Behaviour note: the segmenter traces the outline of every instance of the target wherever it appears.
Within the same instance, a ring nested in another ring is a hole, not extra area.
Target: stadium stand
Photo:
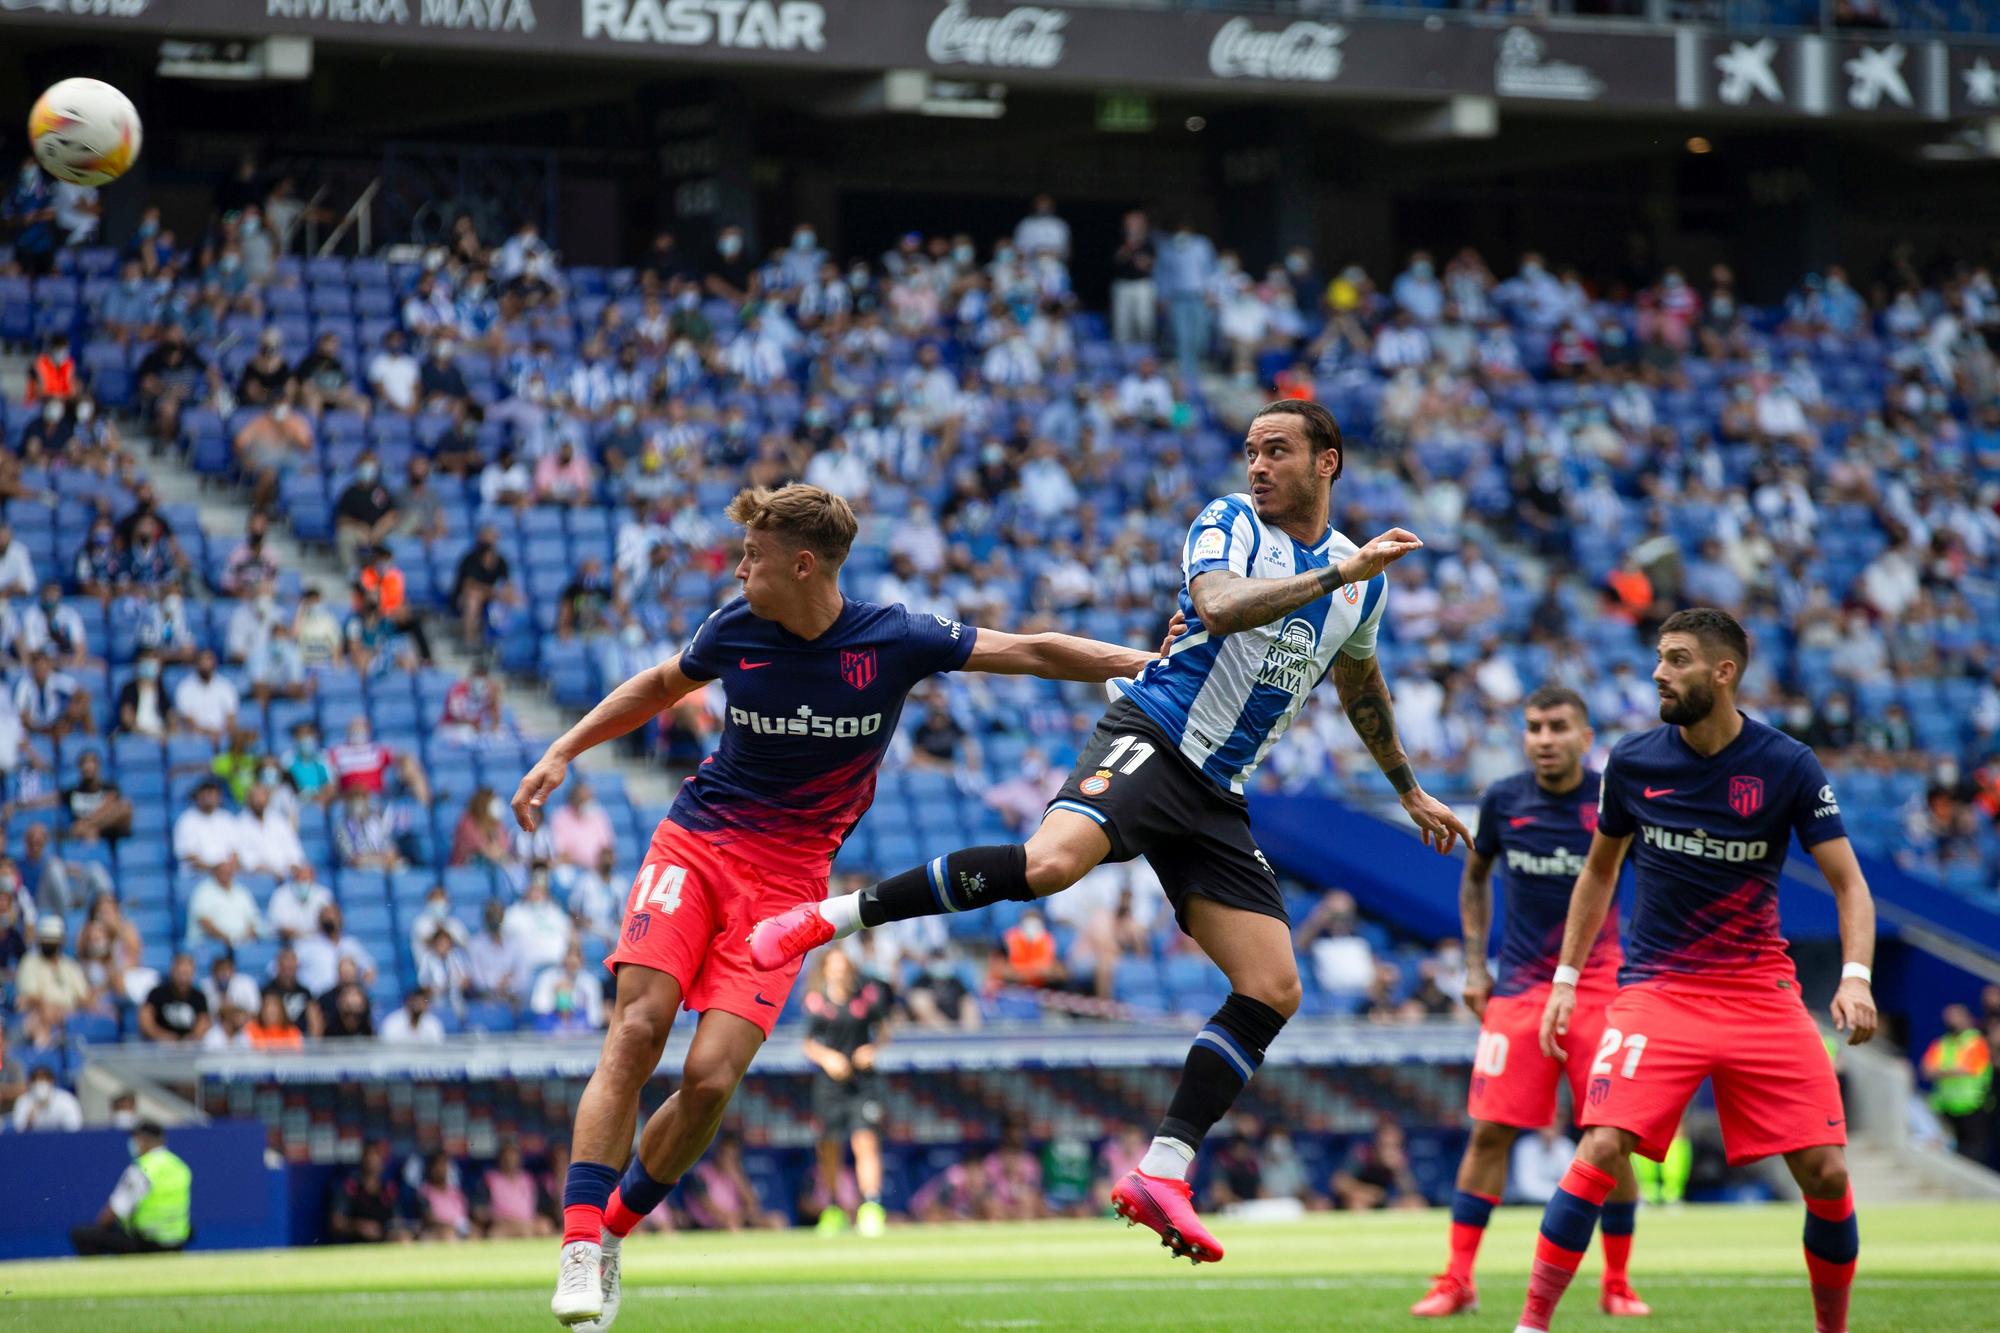
[[[352,1023],[378,1030],[420,982],[446,1034],[570,1030],[630,873],[661,811],[635,805],[614,773],[593,780],[616,850],[609,864],[561,865],[545,908],[533,866],[555,848],[499,829],[489,799],[505,797],[547,738],[524,736],[501,704],[499,678],[444,671],[413,632],[460,636],[509,680],[537,682],[580,711],[638,665],[671,653],[730,589],[731,538],[718,512],[744,478],[771,484],[799,475],[839,490],[856,503],[863,532],[845,573],[850,593],[1009,627],[1057,625],[1128,643],[1155,643],[1189,515],[1213,493],[1234,488],[1234,440],[1211,396],[1278,387],[1326,401],[1351,446],[1339,525],[1354,535],[1407,524],[1430,548],[1399,569],[1384,626],[1400,722],[1418,767],[1441,796],[1468,802],[1484,781],[1517,766],[1510,707],[1537,681],[1584,689],[1599,719],[1600,740],[1651,721],[1649,629],[1675,605],[1709,601],[1743,613],[1759,646],[1747,701],[1823,750],[1862,849],[1989,900],[2000,872],[2000,416],[1989,339],[2000,329],[2000,297],[1984,268],[1922,275],[1904,265],[1851,285],[1839,271],[1804,276],[1783,308],[1741,305],[1720,267],[1699,282],[1668,269],[1635,289],[1591,285],[1525,255],[1505,282],[1469,251],[1437,266],[1422,255],[1379,286],[1357,267],[1321,273],[1313,256],[1246,274],[1229,253],[1189,271],[1214,327],[1197,380],[1163,371],[1155,347],[1117,343],[1053,258],[1010,247],[980,260],[943,237],[841,268],[805,228],[756,265],[712,254],[695,266],[567,267],[525,232],[476,255],[417,262],[266,255],[253,279],[236,218],[195,249],[62,250],[54,273],[32,279],[0,264],[0,336],[50,359],[38,382],[57,382],[61,338],[82,372],[74,397],[0,402],[7,498],[0,647],[20,668],[1,714],[10,848],[29,825],[55,830],[59,895],[45,858],[16,868],[8,930],[26,946],[38,910],[70,921],[69,939],[99,998],[64,1021],[10,1033],[27,1060],[72,1067],[81,1045],[134,1038],[178,941],[193,937],[200,977],[216,950],[187,910],[204,877],[175,834],[199,782],[217,777],[238,811],[267,783],[352,945],[313,937],[326,915],[310,888],[280,885],[277,864],[243,875],[267,920],[294,891],[305,912],[300,971],[331,999],[340,956],[356,953],[362,1002]],[[1010,834],[1007,803],[987,798],[1061,772],[1096,702],[1081,688],[1014,679],[949,679],[912,710],[872,812],[836,868],[862,875]],[[1221,998],[1207,963],[1159,921],[1105,964],[1099,921],[1121,885],[1111,880],[1056,920],[1081,993],[1118,1013],[1206,1013]],[[1335,935],[1367,944],[1360,974],[1310,941],[1306,1013],[1390,1019],[1448,1011],[1453,959],[1335,912]],[[143,438],[340,557],[357,587],[306,587],[188,508],[154,505],[144,481]],[[1020,913],[954,920],[877,962],[910,989],[946,970],[986,1018],[1030,1023],[1068,1002],[988,984],[986,963]],[[1383,802],[1379,779],[1330,701],[1316,698],[1263,774],[1264,788]],[[362,1115],[336,1090],[229,1087],[289,1154],[348,1157],[403,1101]],[[1004,1095],[974,1074],[911,1089],[897,1116],[920,1142],[979,1135]],[[1059,1128],[1092,1136],[1159,1099],[1152,1085],[1115,1078],[1050,1085]],[[1405,1083],[1315,1089],[1325,1134],[1418,1106],[1446,1112],[1450,1088]],[[777,1076],[746,1091],[746,1131],[761,1145],[794,1146],[803,1130],[803,1082]],[[713,699],[694,702],[644,738],[640,753],[685,768],[715,731]],[[131,806],[130,836],[79,838],[94,755]],[[191,729],[217,690],[191,661],[204,648],[222,657],[234,721]],[[280,965],[274,928],[234,948],[242,974],[261,981]],[[451,1127],[483,1122],[445,1092],[397,1087]],[[457,929],[432,959],[434,885]],[[584,943],[587,983],[566,980],[561,946]],[[1295,885],[1295,921],[1316,919],[1313,891]],[[951,1121],[952,1105],[988,1107],[977,1126]],[[506,1117],[509,1134],[541,1132],[533,1115]],[[1291,1074],[1259,1083],[1282,1108]],[[28,668],[52,649],[56,682]]]

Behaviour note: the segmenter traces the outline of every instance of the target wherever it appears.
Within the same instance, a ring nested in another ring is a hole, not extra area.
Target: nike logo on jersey
[[[758,669],[770,665],[771,661],[752,662],[745,658],[739,658],[739,669],[746,671]]]
[[[1509,828],[1519,828],[1533,824],[1535,822],[1534,817],[1530,816],[1509,818]]]
[[[779,1007],[773,1002],[768,1000],[760,994],[755,994],[754,999],[756,1004],[766,1007]]]
[[[1674,788],[1656,788],[1646,787],[1643,793],[1645,799],[1651,800],[1676,792]]]

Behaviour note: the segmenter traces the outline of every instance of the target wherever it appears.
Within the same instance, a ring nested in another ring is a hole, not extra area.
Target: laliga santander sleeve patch
[[[1226,532],[1220,528],[1209,528],[1202,531],[1197,537],[1193,546],[1192,559],[1197,562],[1222,559],[1225,554],[1228,537]]]

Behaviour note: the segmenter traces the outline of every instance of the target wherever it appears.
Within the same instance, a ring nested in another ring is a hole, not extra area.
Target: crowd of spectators
[[[1076,235],[1045,195],[1004,238],[909,234],[881,255],[839,257],[804,223],[760,256],[733,226],[695,253],[665,232],[631,271],[567,269],[532,221],[487,239],[466,221],[423,263],[325,298],[285,251],[292,194],[238,186],[205,233],[184,245],[152,210],[135,236],[105,239],[75,192],[48,252],[19,243],[47,202],[26,176],[4,210],[18,225],[11,265],[43,274],[104,239],[120,248],[72,325],[42,337],[0,482],[18,509],[101,481],[94,512],[50,570],[0,523],[0,649],[13,675],[0,703],[9,815],[40,812],[0,864],[0,967],[14,970],[16,1040],[56,1049],[75,1016],[94,1015],[148,1040],[280,1051],[330,1036],[437,1042],[484,1004],[550,1033],[599,1027],[622,895],[617,826],[581,781],[536,836],[514,830],[492,784],[435,791],[423,748],[356,715],[321,730],[325,673],[350,671],[373,687],[429,664],[440,631],[481,658],[421,725],[474,747],[507,736],[502,669],[581,654],[596,689],[678,648],[726,584],[731,542],[713,501],[740,483],[811,479],[848,495],[863,520],[849,591],[979,622],[1154,641],[1188,514],[1234,480],[1233,444],[1208,407],[1203,377],[1328,401],[1350,432],[1337,524],[1355,535],[1399,522],[1424,534],[1427,550],[1398,568],[1385,655],[1404,739],[1426,781],[1458,797],[1519,766],[1512,708],[1545,679],[1584,690],[1604,744],[1654,718],[1648,634],[1671,609],[1697,600],[1738,611],[1759,642],[1745,705],[1819,747],[1854,811],[1856,835],[1915,871],[1989,895],[2000,872],[2000,392],[2000,297],[1989,269],[1891,253],[1875,271],[1806,274],[1780,309],[1746,305],[1732,271],[1645,263],[1589,277],[1532,251],[1503,267],[1474,251],[1416,253],[1381,277],[1295,247],[1259,265],[1182,220],[1128,213],[1113,236]],[[922,921],[867,938],[909,1022],[967,1029],[1019,994],[1147,1007],[1190,959],[1143,864],[1102,868],[1074,890],[971,939]],[[1035,820],[1096,700],[1029,681],[942,681],[911,708],[891,769],[942,783],[1016,834]],[[1338,890],[1300,903],[1296,943],[1318,993],[1384,1025],[1451,1013],[1464,963],[1453,948],[1393,948]],[[212,747],[169,842],[186,890],[169,930],[142,934],[121,912],[114,848],[132,835],[135,805],[97,748],[127,736]],[[197,420],[226,422],[222,462],[252,506],[240,540],[202,561],[145,480],[124,431],[191,448]],[[1375,792],[1381,783],[1331,698],[1314,697],[1259,779],[1267,790]],[[419,871],[441,880],[374,948],[347,931],[336,876]],[[1397,1200],[1397,1144],[1380,1136],[1330,1177],[1278,1192],[1359,1207]],[[716,736],[721,699],[705,690],[664,718],[648,744],[668,764],[691,769]],[[1007,1158],[959,1166],[924,1203],[961,1216],[1011,1207]],[[303,587],[270,550],[273,524],[325,532],[344,582]],[[1068,273],[1075,246],[1113,253],[1108,321],[1082,308]],[[1246,1130],[1234,1156],[1288,1187],[1284,1137]],[[104,348],[128,357],[134,420],[98,401]],[[704,1206],[751,1226],[765,1205],[720,1176]],[[444,1231],[481,1225],[427,1169],[409,1190],[437,1187]],[[469,901],[441,881],[462,868],[489,873],[495,892]],[[563,534],[559,565],[531,560],[533,532]],[[328,821],[323,849],[300,836],[302,814]],[[865,824],[860,856],[898,859]]]

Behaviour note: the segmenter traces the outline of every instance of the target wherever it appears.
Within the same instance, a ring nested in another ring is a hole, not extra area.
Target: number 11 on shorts
[[[683,866],[647,864],[643,866],[635,882],[628,905],[628,915],[645,910],[657,911],[663,915],[671,915],[680,905],[683,887],[688,871]]]
[[[1608,1076],[1611,1071],[1613,1059],[1622,1043],[1626,1053],[1620,1072],[1621,1076],[1628,1079],[1634,1078],[1647,1043],[1647,1036],[1637,1033],[1626,1035],[1616,1028],[1606,1027],[1590,1072],[1595,1076]]]

